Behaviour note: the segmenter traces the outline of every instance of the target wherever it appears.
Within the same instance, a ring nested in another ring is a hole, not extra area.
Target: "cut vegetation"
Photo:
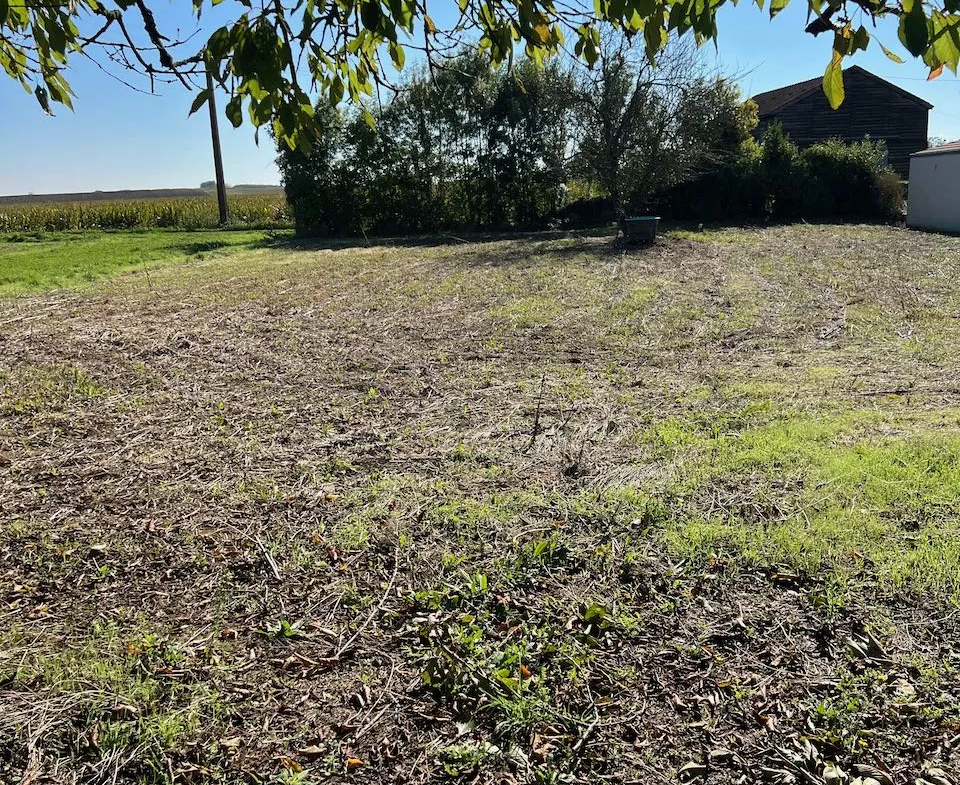
[[[953,783],[960,732],[960,521],[960,240],[867,226],[800,226],[669,235],[646,250],[624,253],[604,238],[332,249],[240,241],[189,265],[161,266],[78,290],[22,295],[0,300],[0,782],[495,782],[544,783],[767,782],[786,785]],[[64,255],[108,260],[111,246],[161,235],[108,235],[24,257],[13,242],[0,247],[6,293],[79,282],[84,273],[30,272]]]

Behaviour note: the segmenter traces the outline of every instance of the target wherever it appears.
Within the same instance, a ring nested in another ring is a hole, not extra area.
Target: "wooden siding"
[[[758,136],[772,122],[779,121],[795,143],[802,148],[830,138],[840,138],[846,141],[859,141],[868,135],[873,139],[883,139],[887,143],[890,165],[904,178],[909,177],[909,155],[927,147],[928,109],[873,79],[860,73],[846,73],[845,77],[846,99],[838,110],[832,110],[820,88],[784,107],[774,114],[762,118],[757,130]]]

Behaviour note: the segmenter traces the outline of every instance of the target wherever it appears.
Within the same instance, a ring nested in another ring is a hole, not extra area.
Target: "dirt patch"
[[[732,230],[698,239],[666,237],[645,251],[623,253],[598,240],[511,241],[451,246],[323,250],[266,249],[122,280],[81,294],[64,292],[0,302],[0,780],[15,782],[578,782],[720,782],[833,783],[863,775],[886,781],[952,782],[960,723],[956,642],[958,427],[958,240],[883,228],[846,226]]]

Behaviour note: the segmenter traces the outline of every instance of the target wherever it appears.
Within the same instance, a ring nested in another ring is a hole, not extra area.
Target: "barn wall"
[[[884,139],[887,144],[890,164],[903,178],[909,175],[910,155],[927,147],[928,110],[910,99],[863,74],[846,72],[845,77],[846,98],[838,110],[831,109],[821,89],[781,109],[776,115],[764,117],[757,131],[761,132],[771,122],[780,121],[791,138],[802,148],[830,138],[840,138],[849,142],[862,140],[867,135],[874,139]]]
[[[910,227],[949,232],[960,232],[960,151],[950,153],[930,154],[915,156],[911,159],[907,222]]]

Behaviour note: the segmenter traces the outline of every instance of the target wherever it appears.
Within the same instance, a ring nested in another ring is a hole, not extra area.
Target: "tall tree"
[[[199,76],[207,69],[232,95],[224,110],[234,126],[243,123],[244,109],[255,128],[268,127],[288,146],[307,148],[322,125],[315,116],[311,95],[318,91],[334,106],[346,97],[356,104],[390,79],[382,63],[387,56],[399,70],[412,48],[431,61],[470,40],[495,65],[511,59],[518,48],[538,64],[572,39],[575,54],[591,65],[601,56],[600,23],[609,23],[644,42],[648,58],[655,59],[674,36],[690,35],[697,45],[718,38],[717,13],[729,0],[598,0],[593,4],[559,4],[551,0],[458,0],[459,15],[455,23],[441,29],[428,11],[428,0],[259,0],[191,0],[195,17],[214,5],[236,9],[231,21],[201,41],[160,29],[152,8],[158,0],[0,0],[0,67],[32,93],[47,112],[54,102],[70,106],[73,94],[64,73],[76,56],[104,57],[155,79],[177,80],[198,91],[191,110],[198,110],[210,96]],[[911,54],[928,64],[932,78],[948,68],[956,73],[960,52],[960,0],[806,0],[811,20],[805,29],[814,36],[826,32],[833,45],[822,85],[834,106],[843,100],[842,65],[844,58],[872,45],[869,23],[890,16],[897,20],[900,41]],[[769,14],[775,17],[790,0],[769,0]]]
[[[689,42],[675,41],[661,51],[655,67],[620,31],[610,29],[602,35],[597,66],[591,69],[581,68],[575,81],[574,101],[580,120],[581,136],[576,157],[580,174],[596,183],[611,200],[618,216],[629,208],[646,208],[657,193],[671,188],[725,154],[736,153],[739,143],[749,131],[748,110],[740,101],[738,89],[721,78],[705,73],[696,49]]]
[[[513,69],[497,68],[470,49],[432,71],[423,68],[407,76],[392,99],[368,107],[376,122],[368,126],[361,111],[349,112],[341,133],[327,122],[325,132],[335,138],[336,154],[324,140],[307,153],[282,146],[278,161],[301,231],[318,234],[364,230],[379,233],[431,231],[441,227],[503,228],[538,227],[559,208],[566,176],[565,157],[569,144],[568,77],[556,62],[541,68],[522,60]],[[320,213],[343,211],[343,198],[350,198],[349,219],[337,228]],[[327,103],[319,103],[317,113],[324,118],[332,111]],[[332,192],[341,195],[334,210],[327,195]],[[313,187],[317,198],[307,196]]]

